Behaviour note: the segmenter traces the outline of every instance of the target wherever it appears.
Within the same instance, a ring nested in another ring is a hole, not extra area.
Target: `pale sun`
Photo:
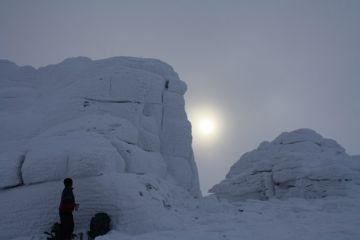
[[[209,135],[213,133],[214,133],[215,127],[215,121],[210,118],[201,118],[198,123],[198,127],[201,133],[205,135]]]
[[[216,109],[207,107],[200,108],[193,108],[189,115],[193,127],[192,132],[194,138],[194,142],[198,144],[205,144],[215,143],[221,136],[223,129],[223,123],[219,113]]]

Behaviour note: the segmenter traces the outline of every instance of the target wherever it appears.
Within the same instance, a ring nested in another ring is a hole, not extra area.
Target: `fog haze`
[[[172,65],[187,84],[186,106],[191,121],[192,113],[204,108],[211,108],[221,119],[220,126],[221,132],[217,138],[207,142],[194,132],[194,151],[200,174],[201,187],[204,194],[213,185],[223,179],[230,166],[244,153],[257,147],[261,141],[273,139],[282,132],[306,127],[314,129],[325,137],[335,139],[351,154],[360,154],[360,1],[180,1],[8,1],[0,1],[0,58],[10,60],[19,65],[31,65],[37,67],[60,62],[67,57],[82,56],[98,59],[114,56],[129,56],[158,58]]]

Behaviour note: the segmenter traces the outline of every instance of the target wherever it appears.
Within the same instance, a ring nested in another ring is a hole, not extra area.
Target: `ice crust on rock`
[[[86,227],[92,214],[102,210],[112,214],[114,219],[118,219],[117,213],[129,221],[121,223],[128,230],[133,232],[150,230],[155,225],[159,225],[162,220],[156,217],[157,212],[162,211],[168,212],[167,200],[182,192],[182,199],[200,196],[197,170],[192,151],[191,126],[187,118],[183,96],[186,91],[186,84],[182,82],[171,66],[158,60],[127,57],[117,57],[94,61],[85,57],[67,59],[60,63],[36,69],[31,67],[20,67],[6,60],[0,60],[0,166],[0,212],[7,217],[0,219],[0,226],[6,226],[0,233],[0,239],[47,230],[56,219],[58,203],[62,189],[62,180],[66,177],[74,178],[76,195],[83,206],[78,221]],[[145,200],[148,190],[144,189],[144,179],[156,186],[155,205]],[[34,227],[14,221],[17,212],[23,212],[24,221],[33,223]],[[25,198],[30,194],[28,201],[12,202],[16,198]],[[133,200],[135,196],[143,201]],[[134,223],[139,223],[136,227],[130,226]],[[130,210],[124,211],[124,205]],[[11,203],[13,207],[6,206]]]
[[[231,168],[225,179],[220,183],[214,186],[210,191],[220,197],[233,201],[251,198],[265,200],[271,198],[288,198],[292,197],[311,198],[321,198],[334,195],[346,195],[347,187],[348,182],[352,182],[359,183],[360,165],[360,161],[355,157],[347,155],[344,148],[339,145],[335,140],[323,138],[321,135],[310,129],[300,129],[292,132],[287,132],[283,133],[271,142],[262,142],[257,149],[244,154]]]

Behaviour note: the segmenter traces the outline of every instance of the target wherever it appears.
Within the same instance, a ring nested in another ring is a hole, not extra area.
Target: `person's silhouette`
[[[65,180],[64,178],[64,183],[65,187],[62,193],[61,200],[59,208],[60,223],[61,229],[61,234],[60,238],[64,240],[71,239],[74,229],[74,222],[72,213],[73,211],[78,209],[79,205],[79,204],[75,203],[75,198],[72,190],[73,182],[71,178],[66,178]]]

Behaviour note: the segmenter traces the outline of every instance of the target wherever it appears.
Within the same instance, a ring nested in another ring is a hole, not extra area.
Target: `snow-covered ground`
[[[170,239],[189,240],[217,240],[224,239],[281,240],[355,240],[360,239],[360,201],[359,186],[354,190],[352,196],[344,197],[330,197],[322,199],[315,199],[307,200],[299,198],[294,198],[286,200],[271,199],[267,201],[253,200],[242,201],[236,204],[238,206],[231,206],[223,202],[217,203],[210,203],[215,200],[205,199],[199,202],[199,209],[190,214],[188,224],[177,229],[168,231],[152,232],[140,235],[133,236],[114,231],[107,235],[96,239],[103,240],[166,240]]]
[[[264,240],[345,240],[360,240],[360,201],[359,186],[351,184],[348,189],[349,195],[343,197],[335,196],[319,199],[312,199],[292,198],[284,200],[272,199],[266,201],[256,200],[246,200],[231,204],[224,200],[218,200],[213,195],[202,199],[182,201],[182,208],[172,207],[166,210],[176,213],[176,217],[168,218],[168,214],[160,211],[153,218],[163,218],[163,222],[172,221],[167,229],[158,230],[154,226],[154,230],[141,234],[134,234],[124,233],[124,229],[119,225],[107,235],[96,238],[98,240],[168,240],[172,239],[183,240],[236,240],[241,239]],[[44,235],[37,235],[30,237],[20,237],[15,240],[41,240],[46,239]],[[85,230],[78,227],[76,232]],[[81,209],[76,215],[81,213]],[[122,220],[126,222],[127,218]]]

